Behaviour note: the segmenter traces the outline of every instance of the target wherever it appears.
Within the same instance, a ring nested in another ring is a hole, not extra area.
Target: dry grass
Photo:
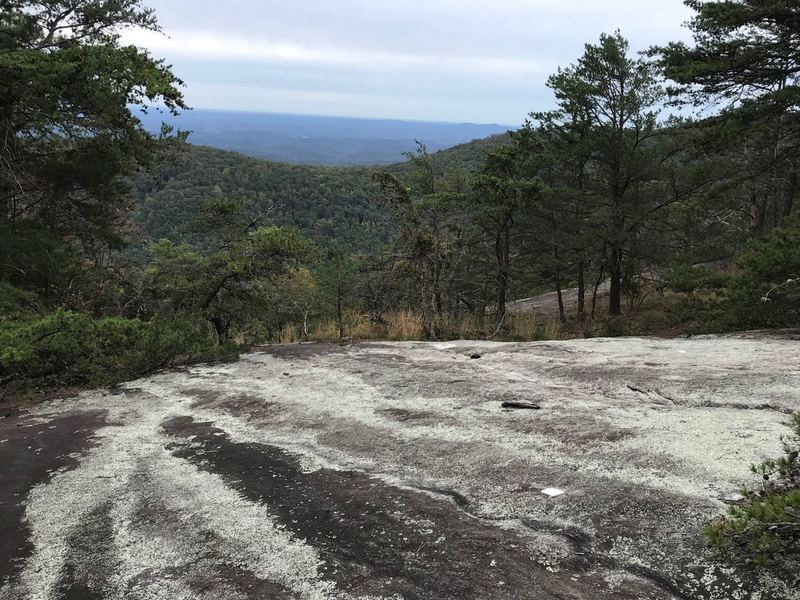
[[[569,331],[562,327],[557,319],[541,320],[535,315],[509,315],[499,332],[495,331],[494,320],[490,317],[481,318],[473,313],[456,318],[451,316],[440,319],[433,325],[438,337],[442,339],[491,339],[513,341],[533,341],[547,339],[560,339],[568,336]],[[385,313],[380,320],[372,319],[365,315],[354,312],[344,315],[342,338],[361,340],[378,340],[411,341],[428,339],[423,314],[409,310]],[[325,319],[315,323],[307,339],[312,341],[325,342],[339,341],[339,329],[334,319]],[[287,324],[273,340],[279,343],[288,343],[300,341],[299,329]]]
[[[388,338],[392,340],[403,341],[424,339],[424,321],[422,315],[409,310],[396,312],[390,313],[386,316]]]
[[[293,343],[301,341],[302,337],[300,336],[298,328],[292,325],[286,324],[281,330],[278,334],[276,342],[281,343]]]
[[[359,315],[357,319],[352,319],[347,330],[347,335],[352,338],[374,340],[387,338],[387,334],[385,326],[372,320],[365,316]]]
[[[608,298],[603,296],[598,298],[595,319],[590,318],[591,302],[587,298],[586,317],[579,320],[574,306],[569,306],[567,311],[568,323],[562,324],[556,315],[527,313],[507,315],[500,330],[496,331],[494,317],[490,315],[480,316],[475,314],[447,315],[436,320],[432,325],[437,339],[492,339],[498,341],[522,341],[559,340],[603,336],[630,335],[656,335],[673,336],[682,333],[686,327],[670,323],[668,309],[678,302],[670,293],[663,295],[651,292],[643,301],[632,309],[628,307],[623,317],[615,320],[607,318]],[[349,311],[343,317],[341,337],[336,319],[323,319],[314,323],[307,341],[336,342],[341,339],[410,341],[430,339],[423,315],[411,309],[384,313],[378,320],[358,311]],[[299,327],[287,325],[272,340],[285,344],[301,340]]]
[[[556,315],[518,314],[508,314],[500,330],[496,331],[494,319],[491,315],[481,317],[475,314],[449,315],[436,320],[434,330],[438,339],[492,339],[498,341],[539,341],[628,334],[638,335],[649,331],[654,324],[657,336],[665,329],[658,319],[664,320],[664,297],[654,296],[632,311],[628,311],[624,318],[625,332],[617,332],[605,317],[607,302],[605,298],[598,299],[597,318],[592,320],[588,315],[581,322],[573,310],[568,312],[568,324],[562,324]],[[307,340],[321,342],[336,342],[342,339],[365,340],[421,341],[429,338],[423,315],[410,309],[384,313],[379,320],[357,311],[349,311],[343,317],[341,339],[338,324],[335,319],[323,319],[314,323]],[[302,336],[298,327],[287,324],[272,340],[279,343],[290,343],[301,341]]]
[[[564,328],[562,324],[558,318],[551,318],[547,320],[544,326],[544,339],[551,340],[557,340],[562,338]]]
[[[505,326],[506,335],[513,340],[526,341],[536,340],[541,338],[540,325],[536,315],[534,314],[517,314],[515,315],[507,315]]]
[[[455,321],[455,325],[449,329],[456,332],[459,339],[473,339],[483,337],[485,328],[480,319],[475,315],[469,314]]]
[[[338,328],[334,319],[325,319],[317,323],[310,333],[309,338],[314,341],[323,342],[330,342],[338,339]]]

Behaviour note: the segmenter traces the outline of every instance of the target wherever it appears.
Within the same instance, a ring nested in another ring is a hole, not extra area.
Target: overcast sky
[[[292,113],[489,123],[519,125],[529,111],[551,108],[553,102],[544,82],[557,66],[571,64],[582,52],[583,44],[619,27],[637,51],[656,43],[688,37],[681,25],[691,14],[679,0],[161,0],[145,0],[155,9],[166,35],[130,31],[125,38],[166,59],[187,85],[185,95],[193,107]]]

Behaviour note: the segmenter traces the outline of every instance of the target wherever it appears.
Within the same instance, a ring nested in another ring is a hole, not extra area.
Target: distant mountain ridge
[[[192,131],[189,142],[241,153],[252,157],[297,164],[337,166],[364,166],[393,164],[403,160],[403,153],[415,150],[417,140],[425,144],[432,152],[506,132],[512,127],[495,124],[454,123],[298,115],[195,109],[176,116],[155,112],[139,116],[146,128],[152,132],[159,132],[162,121],[180,129]]]

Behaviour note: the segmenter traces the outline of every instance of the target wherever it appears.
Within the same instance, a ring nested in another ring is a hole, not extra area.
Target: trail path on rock
[[[754,482],[748,464],[779,452],[789,413],[800,409],[800,343],[755,335],[674,340],[627,338],[520,344],[478,342],[276,346],[246,355],[237,362],[162,373],[109,390],[88,392],[0,420],[0,600],[123,599],[587,599],[799,599],[800,594],[783,581],[728,565],[706,547],[699,529],[725,508],[724,500]],[[533,403],[540,410],[502,410],[502,402]],[[541,492],[550,487],[566,492],[552,498]]]

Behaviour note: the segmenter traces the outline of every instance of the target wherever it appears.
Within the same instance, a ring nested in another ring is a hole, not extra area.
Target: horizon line
[[[293,113],[281,111],[227,108],[200,106],[194,106],[183,110],[179,110],[179,115],[196,111],[215,112],[294,117],[305,117],[339,119],[348,119],[366,121],[383,121],[409,123],[417,123],[451,125],[464,125],[506,128],[514,131],[521,126],[495,122],[489,123],[470,121],[450,121],[431,119],[419,119],[392,117],[377,117],[308,113]],[[147,110],[155,109],[161,112],[166,112],[163,107],[151,106]],[[142,111],[144,107],[136,106],[137,110]]]

